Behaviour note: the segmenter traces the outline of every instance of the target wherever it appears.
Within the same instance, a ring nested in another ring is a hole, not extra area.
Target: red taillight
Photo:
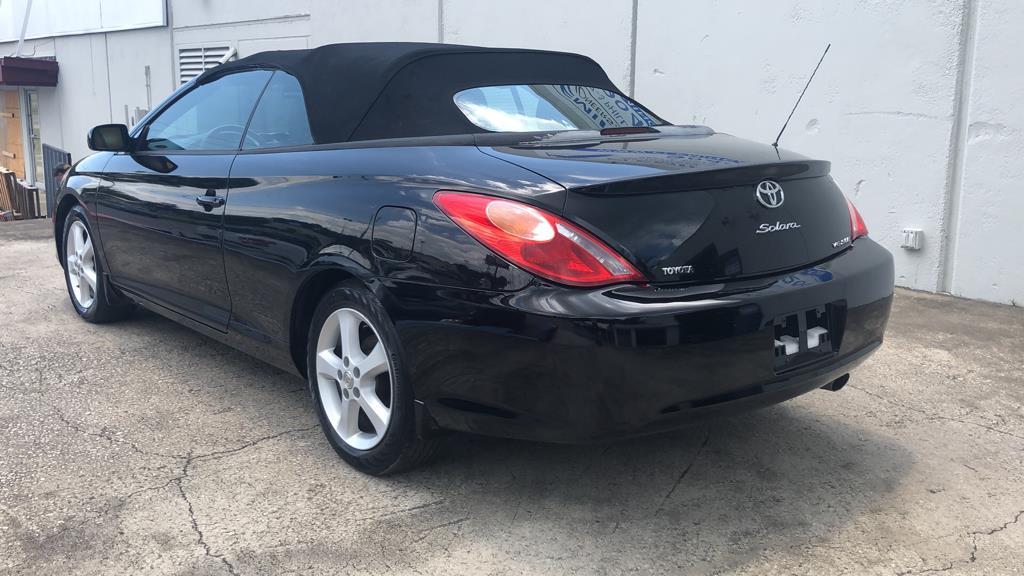
[[[577,286],[596,286],[620,282],[644,281],[644,277],[631,265],[594,236],[563,219],[519,202],[468,193],[441,191],[434,196],[434,203],[457,224],[478,241],[514,264],[539,276],[559,283]]]
[[[851,227],[851,234],[850,241],[852,242],[860,237],[868,235],[868,230],[864,220],[857,209],[851,201],[847,198],[848,207]]]

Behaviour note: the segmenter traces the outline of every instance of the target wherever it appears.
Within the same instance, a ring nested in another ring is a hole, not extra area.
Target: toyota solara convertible
[[[435,44],[369,43],[261,53],[208,70],[180,88],[134,127],[102,124],[88,133],[94,154],[78,162],[64,181],[53,222],[57,249],[74,309],[88,322],[112,321],[140,305],[305,379],[326,438],[345,461],[368,474],[387,474],[425,462],[447,430],[551,442],[604,441],[674,429],[706,418],[780,402],[815,389],[841,389],[851,369],[880,347],[893,298],[892,256],[867,236],[866,224],[830,176],[830,164],[693,125],[672,125],[620,91],[593,60],[576,54]]]

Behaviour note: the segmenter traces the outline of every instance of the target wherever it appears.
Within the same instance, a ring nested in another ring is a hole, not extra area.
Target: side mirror
[[[90,129],[88,136],[88,145],[91,150],[98,151],[127,152],[130,148],[130,138],[127,126],[120,124],[103,124]]]

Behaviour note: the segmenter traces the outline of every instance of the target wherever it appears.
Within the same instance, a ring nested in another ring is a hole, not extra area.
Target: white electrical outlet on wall
[[[923,243],[923,230],[919,229],[914,229],[906,228],[902,230],[902,240],[901,247],[908,250],[920,250]]]

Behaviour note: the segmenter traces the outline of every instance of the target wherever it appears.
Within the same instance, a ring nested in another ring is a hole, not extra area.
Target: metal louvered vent
[[[237,50],[229,46],[205,46],[201,47],[182,48],[178,49],[180,83],[186,83],[206,70],[213,68],[234,58]]]

